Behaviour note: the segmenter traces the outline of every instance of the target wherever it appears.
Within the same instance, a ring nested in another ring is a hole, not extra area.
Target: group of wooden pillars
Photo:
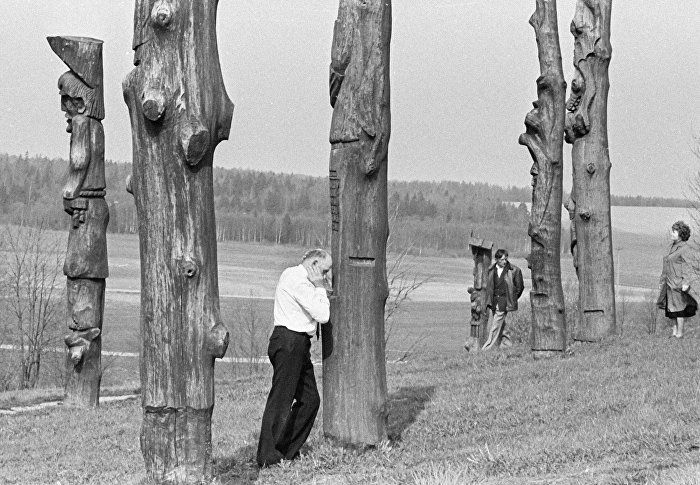
[[[133,48],[135,67],[122,84],[132,124],[133,171],[126,188],[134,196],[139,223],[141,267],[141,373],[143,417],[141,447],[149,477],[157,483],[199,483],[212,476],[211,421],[214,404],[214,361],[225,354],[230,334],[220,318],[212,170],[214,149],[228,137],[234,108],[223,85],[216,40],[217,0],[135,0]],[[324,434],[340,443],[358,446],[375,445],[386,438],[386,382],[384,336],[384,307],[388,292],[385,269],[388,228],[387,205],[387,158],[390,129],[389,80],[389,48],[391,33],[391,0],[340,1],[333,42],[329,84],[332,108],[330,178],[333,233],[334,296],[331,305],[332,320],[323,334]],[[109,218],[105,203],[102,80],[102,40],[78,37],[52,37],[48,43],[71,70],[59,80],[62,108],[67,114],[71,136],[69,183],[64,191],[64,205],[72,220],[65,271],[68,278],[69,365],[72,375],[65,400],[75,405],[96,406],[99,402],[101,332],[107,271],[106,226]]]
[[[573,340],[595,342],[615,333],[615,298],[609,187],[610,163],[608,151],[607,124],[608,67],[611,55],[610,34],[611,0],[578,0],[571,29],[575,42],[574,57],[575,75],[571,85],[571,96],[567,102],[558,32],[556,0],[536,0],[536,9],[530,20],[536,35],[540,73],[537,83],[538,99],[525,119],[526,132],[520,135],[519,143],[527,147],[533,161],[531,169],[533,191],[528,234],[531,239],[531,251],[528,260],[532,283],[530,298],[532,315],[530,337],[531,350],[536,358],[561,355],[567,344],[567,330],[560,262],[563,173],[563,141],[572,144],[573,184],[571,196],[566,205],[571,219],[571,251],[579,282],[579,305],[572,334]],[[466,347],[469,351],[482,343],[488,316],[483,306],[486,273],[480,268],[490,260],[492,244],[472,237],[469,244],[474,256],[474,286],[470,288],[472,317]]]
[[[211,420],[214,404],[214,361],[226,353],[229,335],[220,317],[212,172],[214,149],[229,136],[233,107],[223,84],[216,41],[216,0],[135,0],[134,69],[122,83],[132,125],[133,172],[128,189],[134,196],[138,215],[141,256],[141,371],[143,418],[141,445],[149,476],[158,483],[198,483],[212,475]],[[330,189],[334,286],[330,323],[323,335],[324,434],[344,444],[374,445],[386,438],[386,379],[384,337],[384,306],[388,291],[385,271],[387,230],[387,156],[390,131],[389,52],[391,33],[391,0],[340,0],[333,40],[329,84],[333,116],[331,124]],[[557,34],[555,0],[537,0],[537,9],[531,20],[538,40],[541,75],[538,81],[538,101],[526,120],[527,132],[520,137],[533,156],[533,202],[530,228],[532,277],[533,351],[563,351],[566,330],[559,263],[562,144],[566,114],[566,140],[574,145],[574,187],[571,205],[575,216],[581,303],[581,328],[574,333],[580,340],[597,340],[614,331],[614,301],[609,206],[609,165],[605,119],[609,46],[609,0],[579,0],[572,28],[576,41],[575,60],[576,72],[569,104],[564,103],[565,92]],[[101,41],[85,38],[49,38],[51,46],[71,70],[58,83],[71,132],[71,173],[64,194],[64,206],[73,219],[65,270],[68,280],[69,345],[73,377],[68,399],[79,405],[97,405],[99,396],[101,332],[107,262],[105,233],[108,217],[105,202]],[[473,300],[479,300],[493,243],[470,241],[476,261]],[[472,306],[471,339],[483,343],[486,309]]]
[[[533,191],[528,234],[531,239],[531,251],[527,261],[531,271],[532,288],[530,298],[532,314],[530,344],[535,357],[561,355],[567,344],[567,329],[560,263],[563,168],[563,141],[572,144],[573,186],[567,205],[571,220],[571,248],[579,284],[578,311],[572,333],[573,340],[595,342],[615,333],[615,298],[610,205],[610,163],[608,151],[607,126],[608,68],[611,56],[610,33],[611,0],[577,0],[571,28],[575,43],[574,56],[575,75],[572,81],[570,98],[566,102],[566,84],[563,73],[558,29],[556,0],[536,0],[536,9],[530,20],[536,35],[540,73],[537,83],[538,98],[525,119],[526,132],[520,135],[519,143],[527,147],[533,161],[531,169]],[[480,264],[482,251],[475,249],[475,266]]]

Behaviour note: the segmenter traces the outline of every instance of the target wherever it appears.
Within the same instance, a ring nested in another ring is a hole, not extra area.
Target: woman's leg
[[[673,337],[677,337],[677,319],[675,318],[673,318],[673,330],[672,335]]]
[[[675,336],[678,338],[682,338],[683,337],[684,327],[684,318],[680,317],[676,319],[677,323],[677,332]]]

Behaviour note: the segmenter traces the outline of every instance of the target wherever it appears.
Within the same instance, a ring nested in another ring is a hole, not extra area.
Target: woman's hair
[[[683,221],[678,221],[673,224],[671,229],[677,231],[679,236],[679,240],[686,241],[690,238],[691,232],[690,227]]]

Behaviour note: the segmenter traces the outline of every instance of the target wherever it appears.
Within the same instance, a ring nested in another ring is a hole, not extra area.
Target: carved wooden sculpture
[[[577,278],[579,266],[578,261],[578,249],[576,235],[576,231],[575,210],[576,206],[575,199],[575,195],[572,189],[572,191],[569,199],[566,203],[565,206],[569,214],[570,226],[569,230],[570,236],[570,252],[572,256],[572,262],[576,272]]]
[[[386,438],[386,414],[385,407],[387,396],[384,339],[384,307],[388,292],[386,273],[386,243],[388,235],[387,196],[387,156],[390,128],[389,83],[389,50],[391,30],[391,4],[389,0],[340,0],[338,18],[335,23],[330,72],[330,102],[334,109],[331,126],[330,187],[331,195],[333,278],[334,296],[331,301],[331,325],[324,325],[323,346],[323,427],[325,435],[343,443],[357,445],[373,445]]]
[[[199,483],[211,477],[211,420],[214,404],[214,360],[224,355],[228,344],[228,331],[220,320],[212,172],[213,151],[220,141],[228,138],[233,108],[224,88],[218,57],[215,28],[217,0],[136,0],[134,34],[135,68],[123,82],[123,92],[131,117],[133,150],[133,172],[128,188],[134,195],[138,214],[141,261],[141,373],[143,416],[141,447],[149,477],[159,483]]]
[[[109,219],[108,206],[105,200],[104,133],[101,121],[104,117],[102,49],[102,41],[90,38],[56,36],[47,38],[51,48],[70,69],[59,78],[58,85],[61,98],[61,108],[67,119],[66,131],[70,133],[70,158],[67,181],[63,191],[63,207],[71,217],[66,258],[63,270],[67,278],[67,322],[71,333],[64,338],[68,348],[67,369],[68,379],[65,398],[66,404],[80,406],[98,406],[101,376],[101,335],[103,319],[105,280],[108,276],[106,230]]]
[[[528,231],[531,241],[531,251],[528,261],[532,277],[532,289],[530,293],[532,316],[530,343],[535,356],[543,356],[553,351],[564,351],[566,343],[565,306],[561,282],[560,259],[562,197],[563,185],[563,142],[565,117],[566,83],[564,79],[558,33],[556,0],[536,0],[536,10],[529,20],[535,31],[538,48],[538,55],[541,74],[537,80],[538,100],[533,103],[534,109],[529,112],[525,119],[526,133],[520,134],[519,143],[526,146],[534,162],[531,169],[533,193],[531,214]]]
[[[565,140],[572,144],[573,182],[576,240],[578,266],[580,322],[574,330],[573,339],[585,341],[597,341],[615,332],[615,310],[614,277],[611,225],[609,176],[611,167],[608,150],[607,125],[608,69],[611,56],[610,33],[611,0],[577,0],[575,16],[570,27],[575,39],[574,59],[575,73],[571,86],[571,94],[567,104],[566,129]]]
[[[469,287],[471,313],[470,328],[470,333],[465,344],[466,351],[477,351],[481,349],[485,342],[487,337],[487,328],[489,317],[489,312],[486,306],[486,277],[492,258],[493,242],[473,237],[469,241],[469,246],[472,253],[474,261],[473,278],[473,287]]]

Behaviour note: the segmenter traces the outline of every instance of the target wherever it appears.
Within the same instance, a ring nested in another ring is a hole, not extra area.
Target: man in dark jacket
[[[487,340],[483,347],[483,351],[495,347],[508,347],[512,345],[509,334],[506,330],[506,316],[508,312],[517,311],[518,307],[517,302],[524,289],[522,274],[521,270],[508,261],[508,250],[498,249],[495,254],[495,262],[490,266],[487,274],[486,293],[486,306],[493,311],[493,318],[490,326]]]

